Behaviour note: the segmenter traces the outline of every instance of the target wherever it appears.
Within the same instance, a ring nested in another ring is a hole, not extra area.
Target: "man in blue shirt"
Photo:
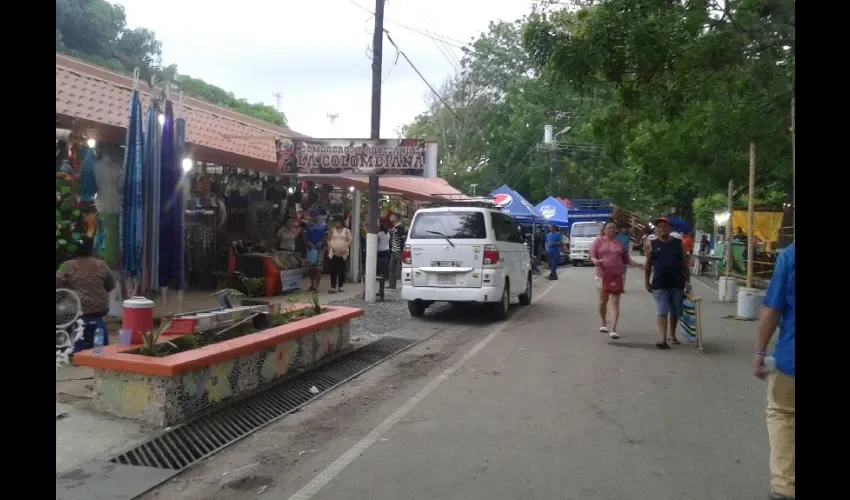
[[[768,392],[767,421],[770,447],[770,498],[774,500],[795,499],[795,244],[791,243],[782,253],[775,263],[774,273],[762,303],[763,307],[753,363],[753,375],[762,380],[769,378]],[[778,325],[779,335],[774,348],[775,370],[764,367],[767,347]]]
[[[311,210],[309,213],[309,218],[304,230],[307,249],[308,271],[311,281],[311,285],[308,291],[313,292],[318,290],[324,265],[324,259],[327,230],[327,226],[321,221],[317,210]]]
[[[557,270],[560,259],[562,243],[562,236],[561,234],[554,225],[549,225],[549,233],[546,235],[545,244],[547,252],[547,258],[550,272],[546,279],[553,280],[558,280]]]

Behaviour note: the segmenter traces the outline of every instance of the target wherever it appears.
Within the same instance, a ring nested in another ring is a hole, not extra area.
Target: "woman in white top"
[[[298,230],[295,226],[294,219],[290,218],[285,222],[283,227],[277,232],[278,244],[278,248],[285,251],[294,252],[296,249],[296,240],[298,236]]]
[[[384,225],[381,225],[377,234],[377,269],[379,274],[386,277],[390,254],[390,237]]]
[[[335,217],[334,226],[329,232],[328,238],[329,242],[330,273],[331,288],[328,293],[342,292],[342,288],[345,281],[346,263],[349,254],[352,241],[352,235],[350,230],[343,226],[342,217]]]

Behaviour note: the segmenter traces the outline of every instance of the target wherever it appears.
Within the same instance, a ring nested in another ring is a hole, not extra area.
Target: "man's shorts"
[[[657,316],[665,317],[669,315],[681,319],[683,312],[684,290],[678,289],[654,289],[652,292],[656,302]]]

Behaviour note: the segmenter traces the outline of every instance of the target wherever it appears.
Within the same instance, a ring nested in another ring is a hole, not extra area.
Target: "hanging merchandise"
[[[176,164],[174,154],[174,125],[173,106],[171,101],[166,101],[165,105],[161,144],[160,211],[159,266],[158,283],[160,287],[175,288],[175,281],[178,273],[177,262],[183,256],[178,256],[174,250],[179,246],[179,239],[183,236],[176,234],[178,219],[183,208],[181,204],[177,204],[177,196],[180,183],[180,173],[176,170],[181,168]]]
[[[92,148],[88,148],[84,158],[81,176],[81,184],[80,197],[82,201],[89,202],[93,201],[97,191],[97,185],[95,177],[94,168],[96,160],[96,151]]]
[[[122,166],[118,159],[120,155],[120,148],[105,147],[101,148],[99,160],[95,163],[94,172],[98,190],[96,200],[96,206],[102,220],[104,232],[104,244],[103,251],[101,256],[110,268],[115,269],[119,266],[120,238],[120,225],[119,221],[121,209]]]
[[[145,234],[145,222],[144,217],[145,203],[144,142],[141,101],[138,89],[138,81],[139,73],[138,68],[134,73],[134,83],[130,102],[124,161],[124,182],[122,188],[121,225],[121,244],[120,248],[122,259],[121,269],[125,277],[133,281],[132,296],[139,292],[136,285],[141,278],[143,267],[143,245]]]
[[[159,122],[160,110],[159,100],[153,99],[146,116],[145,137],[145,166],[144,171],[146,191],[144,200],[145,234],[143,249],[144,261],[143,279],[141,292],[158,289],[159,277],[159,260],[161,165],[161,127]]]
[[[178,267],[176,273],[176,290],[183,290],[185,286],[185,210],[184,210],[186,198],[189,192],[189,185],[188,172],[182,172],[182,160],[185,156],[185,120],[179,115],[182,115],[182,94],[181,97],[181,102],[176,123],[176,138],[175,143],[176,161],[177,169],[181,176],[180,188],[177,194],[175,203],[178,208],[178,217],[175,235],[179,243],[179,248],[176,261]]]

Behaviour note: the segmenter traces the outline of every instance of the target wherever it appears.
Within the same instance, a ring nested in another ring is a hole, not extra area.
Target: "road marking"
[[[347,451],[332,463],[312,480],[289,498],[289,500],[309,500],[320,490],[327,485],[339,474],[385,434],[397,423],[433,392],[439,386],[457,372],[460,368],[498,336],[519,317],[531,308],[523,308],[509,321],[504,322],[472,348],[458,361],[435,378]],[[539,301],[559,283],[552,283],[536,297],[535,301]]]

